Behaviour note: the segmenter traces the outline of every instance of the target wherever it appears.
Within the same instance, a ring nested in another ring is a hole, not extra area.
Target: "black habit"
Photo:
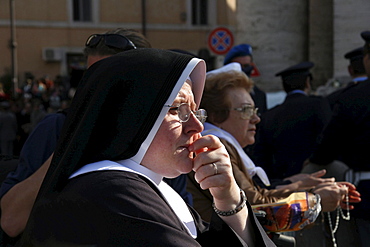
[[[199,105],[203,89],[206,69],[204,61],[191,56],[163,50],[143,48],[124,52],[102,60],[92,65],[85,74],[77,90],[49,169],[42,185],[19,246],[217,246],[221,243],[233,246],[245,246],[244,242],[216,215],[210,224],[206,224],[200,220],[199,215],[191,209],[198,234],[196,240],[191,236],[156,186],[142,175],[125,171],[108,170],[102,171],[93,171],[71,178],[69,177],[87,164],[104,160],[117,161],[129,159],[139,164],[169,109],[163,105],[172,104],[187,77],[191,78],[195,102]],[[248,206],[256,240],[256,246],[274,246]]]

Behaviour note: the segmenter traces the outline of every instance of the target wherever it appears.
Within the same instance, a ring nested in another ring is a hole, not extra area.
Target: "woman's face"
[[[155,172],[165,177],[176,177],[181,174],[190,172],[193,167],[193,153],[188,151],[188,146],[200,137],[200,132],[203,131],[203,124],[191,113],[188,122],[180,122],[178,115],[176,110],[169,110],[165,117],[145,155],[142,161],[142,165]],[[196,110],[196,106],[193,95],[191,81],[185,82],[172,105],[177,106],[183,103],[188,103],[193,111]]]
[[[260,122],[260,118],[255,114],[249,119],[242,119],[242,113],[232,109],[236,108],[240,108],[246,104],[253,106],[255,105],[250,95],[245,88],[238,87],[240,88],[233,88],[228,90],[227,97],[231,103],[231,107],[229,115],[227,120],[217,125],[222,129],[234,136],[234,137],[242,147],[255,143],[256,124]]]

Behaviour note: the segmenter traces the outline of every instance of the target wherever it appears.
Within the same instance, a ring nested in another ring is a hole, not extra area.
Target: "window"
[[[73,21],[90,22],[92,21],[92,5],[91,0],[73,0]]]
[[[192,24],[195,25],[207,25],[208,23],[208,0],[192,0]]]

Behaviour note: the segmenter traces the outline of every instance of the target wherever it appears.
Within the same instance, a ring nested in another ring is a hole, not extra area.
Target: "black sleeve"
[[[170,207],[162,197],[156,187],[144,178],[132,173],[116,171],[106,171],[88,173],[72,179],[64,190],[54,198],[50,197],[46,199],[39,200],[35,206],[25,233],[29,239],[25,238],[23,243],[35,243],[35,246],[54,246],[58,244],[73,243],[73,246],[188,246],[210,246],[222,239],[228,239],[228,243],[236,243],[231,246],[244,246],[236,235],[220,218],[216,217],[209,226],[202,221],[197,213],[192,211],[198,231],[198,239],[193,239]],[[254,221],[255,233],[259,232]]]

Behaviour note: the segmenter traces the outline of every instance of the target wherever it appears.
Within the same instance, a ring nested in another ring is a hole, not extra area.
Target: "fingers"
[[[345,188],[348,196],[349,197],[345,196],[345,198],[341,203],[340,205],[342,209],[346,209],[348,208],[350,210],[354,209],[354,206],[348,203],[357,203],[361,202],[360,192],[356,191],[356,187],[352,184],[348,182],[338,182],[338,184],[341,188]],[[348,199],[348,202],[347,201]]]
[[[321,181],[323,182],[321,183],[328,184],[335,184],[336,186],[335,182],[335,178],[317,178]]]
[[[329,178],[319,178],[311,176],[308,177],[303,179],[301,179],[301,187],[304,188],[318,187],[333,184],[333,179]]]
[[[201,165],[195,173],[195,179],[198,183],[202,183],[203,180],[210,177],[214,176],[218,176],[222,174],[223,173],[223,169],[221,165],[216,162],[213,162],[213,163]]]
[[[352,183],[343,181],[344,182],[338,182],[336,183],[340,186],[344,186],[348,187],[349,190],[356,190],[355,184],[354,186]]]
[[[354,206],[349,204],[347,207],[347,204],[348,203],[342,202],[341,201],[340,206],[341,208],[347,210],[348,207],[348,210],[350,210],[354,209]]]
[[[348,188],[344,186],[340,187],[341,186],[337,185],[339,188],[340,193],[342,196],[342,200],[345,200],[345,196],[348,195]]]
[[[231,164],[220,159],[220,160],[210,163],[202,164],[198,166],[197,170],[195,170],[195,174],[194,176],[195,180],[199,183],[202,189],[209,189],[212,187],[227,187],[228,185],[231,181],[233,176],[232,173]]]
[[[318,171],[317,172],[311,173],[311,176],[318,178],[319,178],[325,175],[326,174],[326,170],[324,169]]]
[[[357,203],[361,201],[361,196],[359,192],[358,191],[349,189],[348,192],[348,201],[351,203]]]
[[[341,201],[340,206],[343,209],[348,209],[350,210],[354,209],[354,206],[348,203],[351,203],[359,203],[361,200],[360,196],[359,198],[359,193],[356,191],[351,191],[353,192],[348,192],[348,198],[346,196],[345,199]],[[347,198],[348,200],[348,202],[347,203]]]
[[[212,135],[207,135],[200,138],[193,142],[191,146],[189,146],[189,151],[195,151],[197,155],[193,160],[193,169],[195,172],[195,179],[200,185],[202,189],[208,189],[212,187],[220,187],[224,186],[227,187],[227,183],[230,183],[230,177],[232,177],[232,171],[229,156],[224,146],[218,138]]]
[[[219,139],[216,136],[212,135],[207,135],[202,137],[201,137],[193,142],[188,148],[190,152],[195,152],[202,149],[215,149],[219,148],[223,146]]]
[[[347,182],[337,182],[339,186],[346,187],[347,187],[348,198],[349,202],[353,203],[357,203],[361,201],[361,194],[357,191],[355,186],[351,183]]]
[[[318,184],[314,187],[316,188],[320,188],[328,186],[333,186],[337,187],[338,186],[335,182],[335,178],[326,178],[322,179],[323,178],[317,178],[322,180],[320,181],[322,182]]]
[[[210,164],[218,162],[222,163],[229,159],[229,156],[225,148],[219,139],[215,136],[211,135],[207,135],[200,138],[193,142],[188,148],[190,152],[196,152],[197,155],[194,159],[194,165],[193,169],[196,173],[201,165]]]
[[[348,199],[349,203],[357,203],[361,202],[361,198],[357,196],[349,196]]]
[[[200,154],[199,153],[207,151],[207,147],[202,147],[204,148],[201,148],[193,150],[191,151],[195,152],[196,155]],[[194,141],[195,141],[201,138],[203,136],[199,133],[195,135]],[[191,145],[192,149],[196,148],[194,146],[194,145]]]
[[[315,187],[315,191],[322,196],[323,206],[323,211],[332,211],[339,205],[341,208],[350,210],[354,208],[354,206],[347,203],[357,203],[361,201],[360,195],[353,184],[346,182],[334,182],[328,183],[321,184]],[[346,201],[348,197],[348,202]]]
[[[361,195],[358,191],[352,190],[348,190],[348,195],[351,197],[361,197]]]
[[[221,142],[219,138],[212,135],[207,135],[195,140],[188,148],[190,152],[194,152],[197,154],[193,159],[193,169],[195,172],[194,178],[199,184],[202,189],[208,189],[213,196],[213,200],[217,208],[221,209],[223,208],[227,209],[234,208],[240,201],[240,190],[233,175],[231,161],[228,153],[225,147]]]

